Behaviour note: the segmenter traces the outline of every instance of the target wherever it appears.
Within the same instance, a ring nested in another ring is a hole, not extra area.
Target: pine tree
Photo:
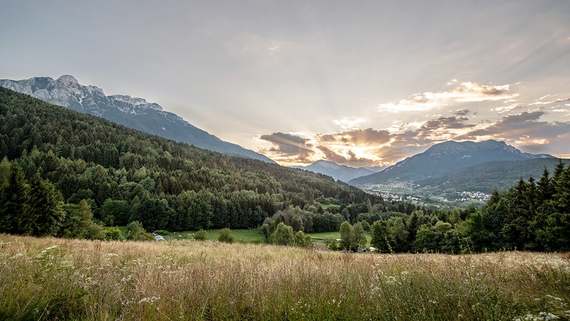
[[[546,201],[551,199],[554,193],[554,187],[552,183],[552,180],[549,175],[549,171],[545,167],[543,173],[543,174],[538,182],[538,194],[540,205],[541,205]]]
[[[565,213],[570,213],[570,166],[562,172],[556,180],[555,193],[554,197],[556,205],[560,212]]]
[[[12,166],[7,186],[0,192],[0,231],[10,233],[14,233],[19,234],[28,232],[25,227],[26,223],[22,219],[26,211],[29,191],[29,187],[19,166]]]
[[[381,252],[391,252],[391,247],[389,243],[387,226],[385,221],[375,221],[372,226],[372,234],[371,245]]]
[[[56,235],[59,231],[64,219],[65,215],[63,207],[62,197],[53,184],[48,181],[41,179],[37,173],[32,180],[29,196],[29,204],[24,214],[24,221],[25,233],[29,233],[33,235]]]

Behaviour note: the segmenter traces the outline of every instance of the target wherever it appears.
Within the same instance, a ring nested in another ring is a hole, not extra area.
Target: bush
[[[85,236],[87,239],[96,240],[104,240],[106,235],[102,226],[98,224],[92,223],[86,228],[86,232]]]
[[[125,240],[125,238],[120,228],[116,227],[108,227],[103,229],[104,239],[107,240]]]
[[[154,238],[150,234],[146,232],[146,231],[141,223],[137,221],[134,221],[129,223],[126,227],[126,238],[129,240],[151,240]]]
[[[220,234],[218,238],[218,241],[228,243],[233,243],[234,241],[234,239],[232,235],[231,236],[231,231],[229,228],[225,228],[220,231]]]
[[[283,223],[278,223],[277,227],[271,236],[271,243],[279,245],[293,245],[295,242],[295,235],[292,227],[287,225]]]
[[[340,243],[336,240],[327,240],[325,244],[329,250],[336,251],[341,249]]]
[[[202,230],[196,231],[193,235],[194,240],[199,240],[204,241],[202,240],[207,240],[207,235],[206,231]]]
[[[303,231],[297,231],[299,232],[295,233],[295,245],[301,247],[308,247],[312,246],[312,237],[311,239],[310,235],[306,235]]]

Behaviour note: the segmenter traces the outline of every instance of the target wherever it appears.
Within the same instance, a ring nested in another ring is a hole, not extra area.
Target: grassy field
[[[570,254],[504,253],[454,256],[433,254],[382,255],[378,254],[351,254],[252,244],[225,244],[207,241],[132,242],[110,242],[21,237],[0,235],[0,320],[301,320],[555,320],[568,320],[570,316]]]
[[[245,243],[263,243],[265,240],[263,234],[258,229],[237,229],[231,230],[231,234],[234,238],[236,242]],[[340,239],[340,232],[322,232],[320,233],[307,233],[312,237],[314,242],[323,243],[328,240]],[[164,236],[169,240],[191,240],[195,231],[189,231],[185,232],[173,232]],[[221,230],[206,230],[207,238],[209,240],[217,240]]]
[[[231,234],[236,242],[245,243],[260,243],[264,242],[264,236],[259,230],[255,229],[235,229],[231,230]],[[171,240],[188,240],[193,239],[193,235],[196,231],[188,231],[186,232],[173,232],[165,236],[166,239]],[[220,228],[215,230],[206,230],[206,235],[208,240],[217,240],[220,234]]]

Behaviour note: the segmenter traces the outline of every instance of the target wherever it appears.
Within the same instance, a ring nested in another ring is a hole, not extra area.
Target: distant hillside
[[[18,81],[5,79],[0,81],[0,86],[22,93],[30,95],[47,102],[69,108],[76,111],[100,117],[119,124],[148,133],[181,142],[188,143],[201,148],[230,155],[260,160],[271,163],[275,163],[265,156],[232,143],[226,142],[207,132],[194,126],[175,114],[164,110],[159,104],[148,102],[144,99],[125,95],[114,95],[106,96],[100,87],[81,85],[73,76],[65,75],[57,79],[46,77],[36,77]]]
[[[352,179],[372,174],[378,171],[379,169],[376,170],[367,168],[359,168],[342,165],[337,164],[331,161],[319,160],[307,166],[303,167],[296,167],[298,168],[313,172],[318,173],[332,177],[336,179],[344,182],[348,182]]]
[[[250,159],[226,156],[130,129],[93,116],[77,113],[4,88],[0,88],[0,160],[6,156],[10,163],[2,168],[20,168],[25,179],[37,181],[36,174],[50,183],[60,193],[65,203],[76,204],[83,199],[88,200],[96,218],[109,225],[123,225],[133,220],[141,221],[148,229],[184,230],[221,227],[242,228],[256,227],[278,210],[291,205],[301,206],[317,204],[320,199],[342,206],[360,204],[365,207],[368,200],[377,205],[383,202],[380,198],[322,175]],[[327,214],[314,211],[315,218]],[[322,224],[316,218],[312,227]]]
[[[429,187],[433,190],[439,189],[439,190],[478,191],[486,193],[490,193],[496,190],[504,190],[512,186],[521,178],[526,180],[530,177],[537,179],[542,175],[545,168],[552,173],[556,165],[561,161],[566,164],[570,164],[570,160],[562,160],[555,158],[541,158],[535,159],[512,161],[504,161],[488,162],[458,170],[441,177],[425,179],[415,182],[422,187]]]
[[[405,182],[416,182],[427,179],[441,177],[472,166],[489,162],[502,161],[510,161],[547,158],[552,158],[552,156],[541,154],[537,155],[523,152],[503,142],[491,140],[479,142],[466,141],[462,142],[450,141],[433,145],[425,151],[408,158],[377,173],[354,179],[350,183],[358,185],[375,184],[384,184],[392,181]]]

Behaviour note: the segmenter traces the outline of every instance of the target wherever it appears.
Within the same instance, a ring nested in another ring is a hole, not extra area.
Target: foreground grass
[[[568,254],[507,253],[453,256],[432,254],[385,255],[320,252],[302,249],[261,245],[187,241],[155,242],[105,242],[23,237],[0,235],[0,320],[416,320],[545,320],[552,314],[563,320],[570,318],[570,264]]]

